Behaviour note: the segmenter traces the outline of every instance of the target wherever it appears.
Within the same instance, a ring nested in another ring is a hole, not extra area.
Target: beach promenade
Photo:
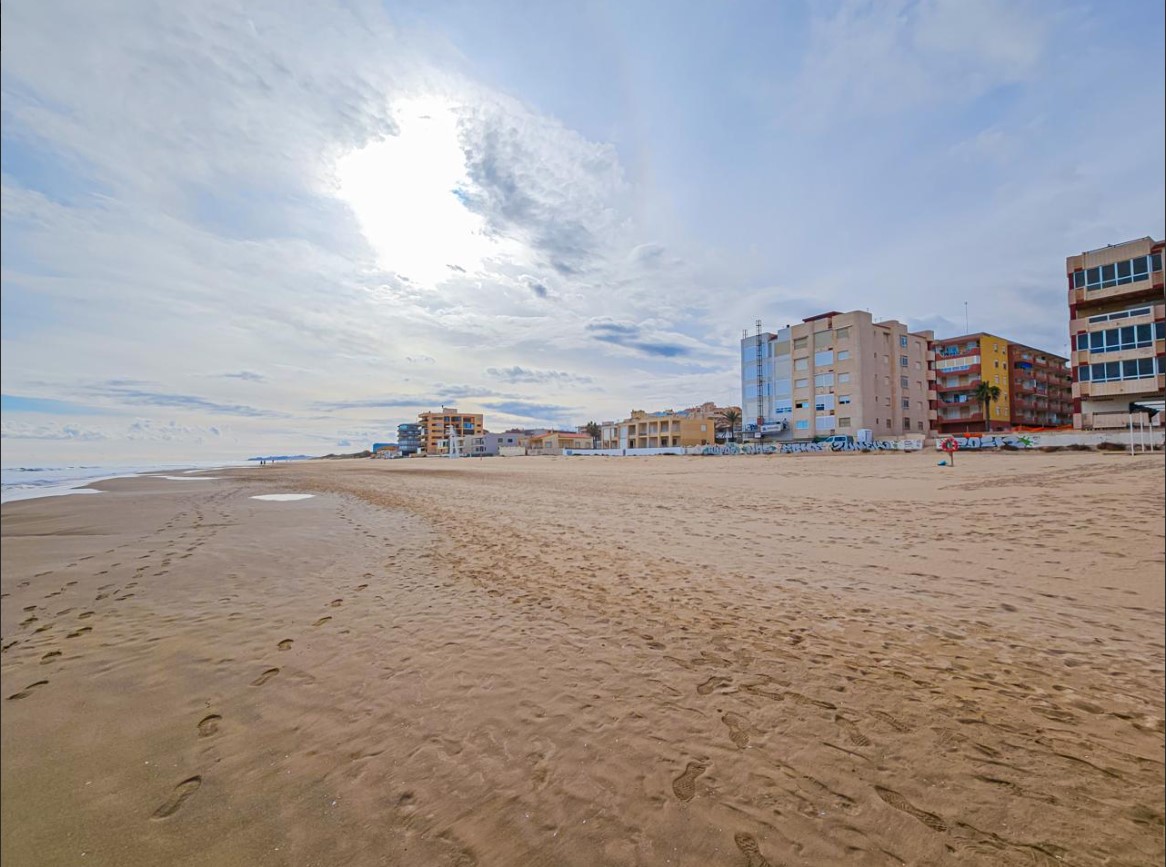
[[[215,480],[125,479],[96,484],[104,493],[11,503],[2,507],[2,863],[129,865],[773,865],[816,864],[1149,865],[1164,858],[1163,456],[1086,453],[965,455],[948,469],[933,452],[783,456],[328,461],[214,472]],[[253,495],[310,492],[311,499],[269,503]]]

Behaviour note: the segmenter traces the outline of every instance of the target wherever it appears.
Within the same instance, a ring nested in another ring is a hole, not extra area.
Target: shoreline
[[[498,461],[330,461],[225,470],[217,481],[122,479],[98,484],[107,496],[31,500],[3,506],[3,859],[105,863],[385,863],[706,864],[763,857],[771,862],[1029,864],[1033,852],[1079,864],[1161,859],[1163,711],[1162,459],[1074,453],[970,461],[945,471],[927,454],[864,456],[851,462],[712,457],[700,461],[525,459]],[[312,499],[262,503],[254,495],[300,492]]]

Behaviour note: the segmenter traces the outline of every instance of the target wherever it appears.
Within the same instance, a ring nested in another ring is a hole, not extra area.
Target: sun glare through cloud
[[[518,252],[515,242],[487,235],[483,218],[469,210],[457,193],[467,185],[465,157],[459,142],[456,105],[440,97],[415,97],[399,103],[393,109],[399,133],[344,155],[336,166],[339,195],[353,211],[365,237],[376,254],[379,266],[424,286],[434,287],[460,269],[471,274],[480,271],[488,259]]]

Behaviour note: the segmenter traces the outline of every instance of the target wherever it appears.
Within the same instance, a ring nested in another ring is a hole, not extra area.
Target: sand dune
[[[198,864],[1149,864],[1163,860],[1163,459],[1117,455],[970,455],[940,470],[933,455],[332,462],[235,471],[196,487],[160,479],[102,482],[103,495],[16,503],[3,506],[2,853],[4,864]],[[313,492],[313,499],[264,503],[252,495]]]

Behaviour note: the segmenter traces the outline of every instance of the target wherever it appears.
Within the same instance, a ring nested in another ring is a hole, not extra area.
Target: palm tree
[[[984,412],[984,429],[986,432],[990,430],[990,412],[991,404],[998,401],[1001,395],[1001,390],[998,386],[990,384],[985,380],[981,380],[975,390],[975,396],[982,405]]]
[[[723,428],[727,428],[729,433],[729,440],[735,442],[735,436],[736,432],[739,428],[742,418],[740,410],[734,407],[730,407],[721,411],[720,416],[721,425],[717,425]]]
[[[595,441],[599,441],[602,436],[602,430],[599,424],[594,421],[589,421],[585,426],[584,431]]]

